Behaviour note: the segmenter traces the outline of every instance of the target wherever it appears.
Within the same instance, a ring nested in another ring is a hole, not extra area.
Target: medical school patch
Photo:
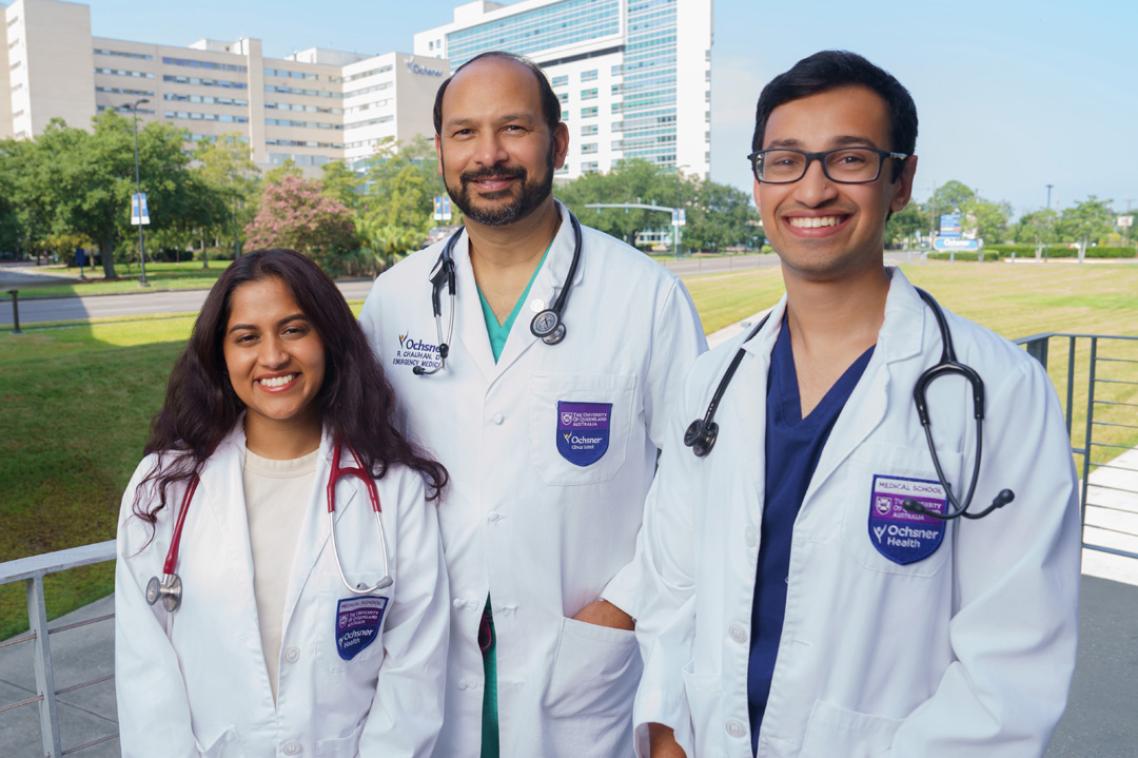
[[[572,464],[583,467],[591,465],[603,457],[609,448],[612,404],[559,401],[557,405],[557,449],[561,456]]]
[[[932,555],[942,544],[947,522],[925,514],[910,512],[903,507],[904,500],[911,498],[930,511],[945,514],[946,500],[944,489],[938,481],[874,474],[868,522],[870,540],[878,552],[894,563],[905,565],[920,561]]]
[[[388,597],[363,596],[338,600],[335,627],[336,648],[339,655],[345,661],[350,660],[371,644],[378,638],[383,618],[388,602]]]

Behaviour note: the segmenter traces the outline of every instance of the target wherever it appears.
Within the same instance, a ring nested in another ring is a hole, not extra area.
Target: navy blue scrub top
[[[807,417],[803,419],[791,343],[789,324],[785,317],[773,348],[767,384],[765,446],[765,497],[751,625],[751,644],[748,669],[748,698],[752,748],[757,752],[758,734],[768,699],[785,613],[792,529],[811,479],[832,428],[863,372],[873,352],[872,346],[852,363]]]

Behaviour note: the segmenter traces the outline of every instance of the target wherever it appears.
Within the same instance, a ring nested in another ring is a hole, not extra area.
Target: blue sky
[[[881,0],[714,0],[712,178],[749,189],[750,179],[744,156],[749,150],[754,104],[764,82],[818,49],[837,47],[857,51],[894,73],[912,92],[920,114],[918,199],[948,179],[959,179],[990,199],[1010,201],[1018,215],[1045,205],[1047,183],[1053,184],[1052,207],[1064,207],[1092,194],[1115,200],[1115,208],[1138,207],[1138,3],[1128,0],[1037,0],[978,0],[885,2]],[[413,32],[451,20],[451,0],[240,0],[158,1],[90,0],[95,35],[185,45],[200,37],[227,39],[253,35],[264,40],[266,54],[278,56],[315,45],[373,53],[411,49]]]

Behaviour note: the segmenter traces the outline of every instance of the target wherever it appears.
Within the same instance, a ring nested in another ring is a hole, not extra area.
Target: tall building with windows
[[[291,160],[311,174],[328,161],[342,159],[352,162],[369,156],[384,139],[407,140],[417,135],[433,136],[431,109],[435,92],[447,73],[445,64],[432,57],[392,52],[376,56],[313,48],[280,59],[263,56],[261,40],[247,37],[233,42],[204,40],[182,47],[91,36],[90,7],[60,0],[15,0],[0,12],[0,137],[30,138],[41,133],[53,117],[74,126],[88,127],[92,115],[107,109],[121,110],[137,102],[140,121],[162,121],[186,130],[190,142],[235,132],[248,142],[254,162],[266,167]]]
[[[572,178],[591,171],[606,171],[623,158],[639,158],[706,178],[710,167],[712,0],[523,0],[509,4],[480,0],[455,7],[452,21],[414,35],[414,53],[446,60],[453,69],[483,51],[503,50],[527,56],[543,67],[561,101],[564,119],[570,129],[570,152],[561,176]]]

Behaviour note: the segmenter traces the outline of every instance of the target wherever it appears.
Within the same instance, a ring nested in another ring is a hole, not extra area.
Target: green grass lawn
[[[43,281],[20,287],[18,296],[22,299],[34,299],[91,295],[132,293],[142,291],[162,291],[188,289],[208,289],[231,262],[226,260],[210,261],[209,268],[203,268],[201,261],[171,262],[150,262],[146,267],[149,288],[140,287],[138,279],[140,271],[137,265],[116,264],[117,280],[105,280],[101,268],[86,268],[87,280],[72,282],[60,282],[49,276],[41,277]],[[64,276],[79,277],[79,268],[56,265],[48,268]],[[0,302],[10,300],[5,290],[0,296]]]
[[[102,322],[65,328],[27,330],[22,336],[0,331],[0,518],[0,561],[113,538],[121,492],[139,458],[151,418],[161,402],[168,373],[192,326],[192,316],[170,316]],[[1138,335],[1138,265],[1106,264],[1092,266],[931,263],[905,268],[913,282],[930,290],[947,307],[1012,339],[1048,330]],[[774,268],[691,276],[685,279],[709,333],[773,304],[783,291],[780,271]],[[58,615],[108,593],[112,586],[112,565],[104,564],[49,577],[47,593],[50,616]],[[27,626],[23,585],[0,587],[0,640]],[[1066,344],[1052,345],[1052,375],[1061,394],[1065,392]],[[1098,439],[1113,444],[1138,445],[1132,429],[1106,429]],[[1138,361],[1138,342],[1126,347],[1104,344],[1099,353]],[[1138,387],[1108,384],[1111,399],[1138,402]],[[1138,375],[1135,363],[1111,363],[1102,369],[1117,377]],[[1080,430],[1086,391],[1077,381],[1075,396],[1075,430]],[[1079,378],[1085,371],[1085,348],[1080,351]]]

